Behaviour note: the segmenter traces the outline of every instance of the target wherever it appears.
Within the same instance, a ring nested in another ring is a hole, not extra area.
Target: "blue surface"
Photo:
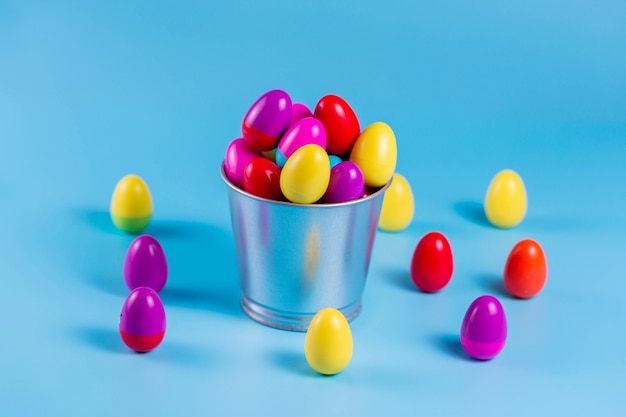
[[[626,6],[623,1],[489,1],[387,2],[276,1],[198,2],[0,2],[0,311],[4,317],[0,358],[0,414],[4,416],[245,415],[508,415],[624,415],[626,287]],[[286,89],[294,99],[313,106],[323,94],[338,93],[351,103],[364,126],[380,119],[395,129],[399,150],[397,170],[412,182],[417,212],[411,227],[399,234],[377,233],[362,313],[352,324],[355,347],[350,367],[335,377],[320,377],[307,367],[303,352],[304,334],[274,330],[252,322],[241,312],[234,250],[225,187],[217,172],[228,142],[239,135],[242,116],[258,95],[272,88]],[[117,330],[119,312],[127,292],[122,276],[123,257],[132,237],[115,230],[107,215],[110,196],[118,179],[131,172],[146,178],[155,200],[154,220],[146,231],[161,240],[170,262],[170,280],[162,295],[168,315],[168,332],[161,347],[140,356],[124,347]],[[509,318],[509,339],[501,355],[489,362],[470,361],[462,352],[457,338],[464,311],[476,296],[488,293],[500,297]],[[521,302],[504,295],[500,277],[508,251],[524,236],[541,242],[549,262],[548,284],[538,297]],[[446,233],[455,253],[455,273],[451,284],[439,294],[418,293],[408,279],[409,259],[419,238],[430,229]],[[480,208],[490,178],[502,168],[516,169],[524,179],[530,196],[527,219],[515,230],[497,230],[486,224]]]

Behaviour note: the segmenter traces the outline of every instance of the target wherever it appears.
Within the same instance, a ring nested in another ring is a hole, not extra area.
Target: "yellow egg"
[[[316,371],[322,374],[331,375],[338,373],[345,369],[351,360],[353,348],[353,342],[350,327],[344,315],[336,309],[332,308],[326,308],[321,310],[313,317],[306,334],[304,350],[307,362]]]
[[[280,175],[280,187],[285,197],[292,202],[302,204],[310,204],[319,200],[325,193],[330,180],[330,160],[325,150],[318,145],[313,144],[309,144],[301,147],[292,154],[284,165]]]
[[[490,223],[497,227],[504,228],[510,228],[519,224],[525,216],[527,209],[527,196],[524,184],[520,176],[515,172],[511,170],[503,170],[496,174],[490,184],[485,197],[484,206],[486,216]]]
[[[412,190],[410,185],[404,176],[397,173],[393,175],[391,183],[385,193],[383,199],[382,207],[379,222],[379,228],[385,231],[392,232],[400,231],[406,228],[412,221],[414,214],[414,200]]]
[[[375,122],[366,128],[358,137],[352,149],[350,156],[350,160],[358,165],[363,173],[366,187],[379,187],[388,183],[391,179],[395,170],[397,158],[397,147],[394,133],[390,127],[383,122]]]
[[[113,223],[120,229],[128,233],[138,233],[142,230],[149,224],[151,217],[153,208],[151,195],[148,187],[144,181],[137,175],[127,175],[118,182],[112,196],[110,208],[110,212]]]

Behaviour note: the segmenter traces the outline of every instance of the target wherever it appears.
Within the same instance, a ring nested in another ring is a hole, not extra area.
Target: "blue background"
[[[197,1],[169,2],[0,2],[0,310],[3,320],[0,348],[0,412],[3,416],[244,415],[624,415],[626,290],[626,4],[622,1],[290,1]],[[324,94],[339,94],[352,104],[363,126],[381,120],[395,129],[399,150],[397,171],[410,179],[417,209],[411,226],[400,234],[377,233],[362,314],[352,324],[355,349],[349,368],[334,377],[320,377],[307,366],[303,353],[304,335],[267,328],[248,319],[240,309],[237,271],[226,192],[218,171],[227,143],[239,135],[242,116],[260,94],[275,87],[287,90],[294,100],[313,106]],[[147,232],[159,238],[168,256],[171,274],[163,295],[169,327],[163,344],[149,354],[137,355],[125,347],[117,331],[119,312],[128,292],[122,277],[123,258],[132,238],[114,229],[107,212],[115,182],[128,173],[140,174],[151,188],[156,211]],[[502,353],[489,363],[469,360],[457,341],[462,317],[472,300],[483,293],[499,296],[509,319],[509,339]],[[500,275],[512,245],[526,236],[540,241],[548,257],[549,277],[543,293],[531,300],[513,300],[504,293]],[[434,229],[448,235],[455,255],[455,272],[449,287],[436,295],[415,291],[408,275],[409,260],[420,236]],[[530,204],[526,220],[514,230],[498,230],[485,223],[481,203],[492,175],[506,167],[518,171],[526,183]]]

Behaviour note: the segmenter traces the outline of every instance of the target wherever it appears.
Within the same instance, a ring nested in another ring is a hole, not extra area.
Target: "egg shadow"
[[[188,220],[153,220],[141,233],[154,236],[162,245],[168,262],[168,280],[160,295],[166,306],[171,305],[220,313],[243,318],[244,314],[240,307],[240,290],[234,241],[230,232],[204,222]],[[71,219],[89,225],[91,230],[75,229],[79,232],[72,239],[68,239],[68,246],[63,245],[64,252],[60,254],[61,258],[73,259],[75,251],[83,251],[85,256],[68,263],[74,270],[72,274],[82,278],[91,286],[114,296],[125,297],[129,294],[123,279],[123,265],[126,252],[130,244],[137,236],[125,233],[114,226],[107,211],[90,208],[76,207],[69,211]]]
[[[417,290],[415,286],[412,281],[409,271],[402,269],[390,269],[383,271],[382,270],[382,274],[390,284],[404,291],[416,292]]]
[[[126,347],[123,342],[118,331],[112,328],[104,327],[94,327],[82,326],[74,329],[73,333],[76,338],[85,344],[103,351],[112,353],[125,354],[132,353],[134,352]]]
[[[92,274],[89,278],[89,281],[93,287],[114,296],[122,298],[126,298],[130,291],[126,285],[121,270],[109,274],[99,273]]]
[[[205,224],[197,222],[178,220],[155,220],[148,225],[144,231],[144,233],[151,235],[160,240],[193,238],[199,236],[201,232],[201,228]]]
[[[510,299],[517,299],[509,293],[504,284],[502,276],[497,274],[490,273],[478,274],[480,275],[475,276],[475,280],[483,290],[498,296]]]
[[[215,364],[210,360],[214,357],[205,347],[201,348],[196,346],[167,341],[167,336],[158,347],[151,352],[147,352],[146,356],[151,360],[183,367],[188,367],[197,370],[208,367]]]
[[[480,362],[480,361],[468,355],[463,348],[458,334],[449,334],[439,334],[433,337],[432,342],[435,347],[440,351],[446,354],[451,357],[469,362]]]
[[[465,200],[467,201],[458,201],[453,204],[453,210],[460,216],[464,219],[473,223],[480,226],[488,227],[492,227],[485,215],[483,205],[479,202]]]
[[[62,267],[67,269],[67,276],[75,277],[96,289],[117,297],[126,297],[129,291],[124,282],[123,275],[123,262],[128,247],[136,236],[127,234],[115,227],[111,220],[108,212],[103,210],[81,207],[72,207],[64,213],[66,217],[63,222],[57,222],[54,228],[49,229],[47,237],[51,243],[51,251],[57,251],[56,258]],[[58,244],[59,235],[63,237],[63,244]],[[89,227],[73,227],[84,225]]]
[[[270,361],[280,368],[299,375],[312,378],[326,378],[330,376],[324,375],[314,371],[308,364],[303,353],[299,352],[298,353],[291,351],[275,351],[271,353]]]
[[[110,234],[121,234],[122,232],[116,228],[111,219],[109,212],[104,210],[91,208],[77,208],[76,213],[77,217],[86,224],[94,228],[100,232]]]
[[[154,223],[146,231],[159,240],[166,254],[169,272],[167,284],[160,294],[165,305],[173,305],[193,309],[204,310],[244,318],[244,314],[240,307],[240,292],[238,272],[233,240],[230,234],[223,230],[210,224],[195,221],[169,220]]]

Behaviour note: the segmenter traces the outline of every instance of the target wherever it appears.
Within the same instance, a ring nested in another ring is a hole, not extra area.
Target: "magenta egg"
[[[362,172],[356,163],[349,161],[345,161],[337,164],[331,170],[329,185],[322,201],[325,203],[340,203],[355,200],[363,196],[365,191],[364,178]]]
[[[154,291],[159,292],[163,289],[167,281],[168,273],[168,267],[166,257],[163,249],[159,242],[154,237],[147,235],[142,235],[133,240],[129,247],[125,258],[123,271],[126,284],[130,290],[143,286],[152,288]]]
[[[315,144],[325,149],[326,145],[326,133],[324,127],[320,121],[312,117],[307,117],[298,121],[290,127],[281,139],[276,150],[276,162],[279,167],[283,167],[287,160],[293,153],[304,145]]]
[[[250,108],[243,119],[242,126],[242,130],[243,138],[250,147],[259,151],[268,151],[274,149],[277,145],[281,137],[291,124],[292,118],[292,101],[288,94],[282,90],[272,90],[260,96]]]
[[[309,107],[304,104],[300,103],[294,103],[292,107],[292,116],[291,125],[292,125],[299,120],[302,119],[306,117],[312,117],[313,115],[312,111],[309,108]]]
[[[158,346],[162,341],[164,337],[166,329],[166,321],[165,310],[161,300],[156,292],[152,289],[148,287],[138,287],[132,291],[123,304],[120,316],[119,327],[120,334],[125,344],[130,348],[138,352],[147,352],[152,350]]]
[[[500,353],[505,344],[507,336],[507,323],[504,310],[499,300],[493,296],[487,295],[476,298],[469,307],[465,315],[462,323],[460,337],[463,348],[469,355],[477,359],[485,360],[493,358]]]
[[[239,138],[232,141],[227,148],[224,163],[225,174],[236,187],[243,188],[243,180],[245,168],[250,161],[258,157],[263,157],[262,153],[253,149],[245,142],[243,138]]]

